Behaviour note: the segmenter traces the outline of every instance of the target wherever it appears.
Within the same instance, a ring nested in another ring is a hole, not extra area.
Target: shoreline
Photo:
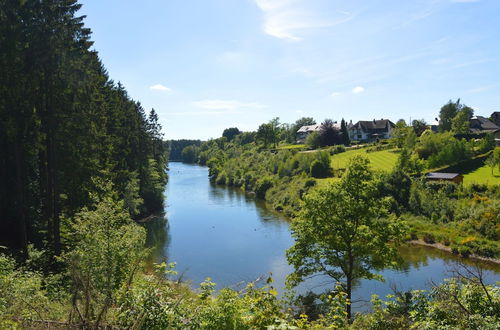
[[[451,248],[440,243],[426,243],[425,241],[418,239],[420,240],[411,240],[407,242],[412,245],[416,245],[425,246],[441,250],[442,251],[459,256],[462,258],[467,259],[473,259],[478,260],[484,262],[500,265],[500,259],[490,258],[481,256],[474,254],[469,255],[468,257],[464,257],[458,254],[453,253]]]

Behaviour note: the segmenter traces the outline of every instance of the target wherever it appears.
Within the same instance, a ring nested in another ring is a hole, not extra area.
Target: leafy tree
[[[490,155],[485,161],[485,165],[489,166],[491,170],[491,175],[493,175],[494,171],[495,166],[496,168],[497,166],[500,171],[500,148],[496,147],[494,150]]]
[[[396,145],[398,148],[402,148],[404,144],[404,141],[408,133],[408,127],[404,119],[399,119],[401,120],[398,120],[393,131],[392,135]]]
[[[425,120],[423,119],[417,120],[419,119],[414,119],[411,124],[416,135],[419,136],[427,129],[427,124]]]
[[[317,132],[311,132],[307,137],[305,141],[305,143],[308,147],[312,149],[316,149],[321,146],[321,138],[319,133]]]
[[[326,119],[322,122],[320,130],[320,137],[322,146],[329,146],[342,143],[341,142],[341,138],[339,132],[335,126],[334,122],[330,119]]]
[[[200,151],[200,148],[194,145],[192,145],[185,147],[182,151],[181,155],[182,157],[182,161],[188,163],[193,163],[197,162]]]
[[[452,130],[454,134],[466,134],[470,133],[469,127],[470,119],[472,118],[473,114],[473,109],[469,107],[465,106],[463,106],[452,119],[452,126],[451,130]]]
[[[295,121],[295,123],[290,127],[291,133],[292,135],[293,133],[293,139],[296,140],[296,134],[299,129],[303,126],[305,126],[316,125],[316,121],[311,117],[303,117]]]
[[[146,236],[144,228],[136,225],[125,210],[123,202],[119,201],[112,192],[110,183],[104,183],[104,196],[96,197],[96,205],[91,208],[85,208],[76,215],[71,231],[74,246],[71,250],[64,254],[63,258],[69,266],[69,274],[72,281],[72,301],[73,315],[79,318],[82,323],[93,321],[96,328],[105,320],[109,310],[116,301],[116,292],[127,280],[131,281],[146,254],[144,248]]]
[[[456,102],[452,102],[451,100],[446,104],[443,106],[441,108],[439,116],[439,130],[442,132],[450,131],[452,128],[452,121],[459,111],[459,110],[464,106],[460,104],[460,99],[456,99],[458,100]]]
[[[342,117],[341,124],[341,132],[342,142],[345,146],[349,146],[350,144],[349,131],[348,133],[347,125],[344,119]]]
[[[264,147],[268,147],[272,143],[276,148],[278,142],[279,134],[279,127],[280,125],[279,118],[275,118],[270,121],[266,123],[260,125],[257,131],[256,139],[263,143]]]
[[[238,128],[234,127],[230,128],[228,128],[224,130],[222,136],[226,138],[228,142],[229,141],[232,141],[234,137],[240,134],[241,132]]]
[[[374,273],[374,270],[393,265],[398,256],[396,247],[403,235],[403,227],[400,222],[393,218],[386,218],[384,203],[377,197],[378,193],[373,181],[372,174],[369,168],[369,161],[365,158],[356,155],[351,161],[341,181],[313,191],[305,197],[303,206],[298,218],[292,222],[291,226],[295,243],[287,252],[288,260],[295,270],[288,278],[288,284],[294,286],[309,277],[319,273],[330,277],[339,282],[350,301],[354,282],[363,278],[380,280],[381,276]],[[351,308],[350,303],[346,309],[349,319],[351,316]]]

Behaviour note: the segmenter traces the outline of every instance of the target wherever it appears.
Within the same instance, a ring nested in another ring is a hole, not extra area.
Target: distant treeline
[[[83,25],[83,17],[75,16],[81,5],[74,1],[6,1],[0,7],[0,223],[0,245],[21,248],[25,253],[30,242],[59,256],[69,239],[65,231],[71,224],[71,217],[83,207],[91,206],[94,198],[110,183],[118,198],[124,200],[131,217],[141,217],[162,209],[166,159],[158,117],[154,110],[147,114],[141,105],[130,98],[122,85],[110,79],[95,50],[91,50],[90,30]]]
[[[185,147],[193,145],[199,147],[203,141],[199,140],[194,140],[182,139],[180,140],[170,140],[166,141],[167,147],[169,151],[169,160],[174,161],[182,161],[182,151]]]

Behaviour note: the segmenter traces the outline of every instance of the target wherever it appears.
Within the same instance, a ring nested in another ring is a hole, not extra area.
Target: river
[[[285,252],[293,243],[287,219],[266,207],[264,202],[238,190],[212,185],[208,179],[208,168],[200,166],[173,162],[169,164],[169,181],[166,191],[166,225],[155,229],[156,244],[155,261],[165,260],[177,262],[176,269],[183,280],[191,282],[196,286],[209,276],[217,285],[218,289],[225,287],[240,287],[242,281],[247,282],[272,273],[274,285],[280,293],[284,293],[284,283],[286,275],[292,272],[292,267],[287,263]],[[383,297],[391,293],[394,286],[401,290],[429,288],[432,282],[438,283],[451,276],[450,272],[462,258],[436,249],[420,246],[412,246],[399,249],[406,264],[403,270],[384,270],[379,273],[385,277],[385,282],[363,280],[358,283],[353,293],[353,301],[360,300],[355,306],[355,310],[365,310],[372,293]],[[332,286],[325,277],[307,281],[296,289],[300,294],[308,290],[320,291]],[[500,266],[482,263],[488,282],[493,283],[500,280]]]

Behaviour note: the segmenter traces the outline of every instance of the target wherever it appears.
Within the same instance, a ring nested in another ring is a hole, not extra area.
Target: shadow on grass
[[[484,155],[476,158],[470,159],[448,167],[439,170],[438,172],[457,173],[464,175],[468,174],[474,171],[483,166],[486,159],[488,155]],[[495,174],[494,177],[498,177]]]

